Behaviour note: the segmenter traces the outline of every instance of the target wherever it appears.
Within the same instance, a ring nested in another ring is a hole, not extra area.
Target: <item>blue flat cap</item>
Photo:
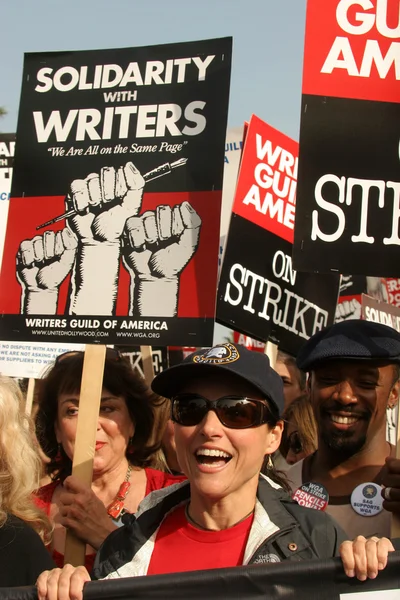
[[[303,345],[298,354],[296,361],[299,368],[305,371],[310,371],[316,366],[327,361],[336,359],[353,360],[381,360],[390,363],[400,363],[400,334],[395,329],[379,323],[362,320],[347,320],[333,325],[315,334]]]

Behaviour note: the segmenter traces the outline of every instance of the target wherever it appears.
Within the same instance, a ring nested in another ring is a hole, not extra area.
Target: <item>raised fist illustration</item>
[[[143,192],[144,180],[139,171],[132,162],[128,162],[124,167],[120,167],[116,171],[114,167],[103,167],[99,174],[94,173],[90,174],[84,179],[76,179],[71,183],[70,192],[67,198],[67,210],[73,209],[78,213],[68,220],[70,227],[79,238],[88,242],[92,239],[102,242],[117,242],[121,236],[128,218],[137,214],[140,210]]]
[[[128,244],[124,252],[126,265],[139,276],[165,277],[169,278],[178,276],[194,255],[198,245],[201,225],[201,220],[199,216],[189,203],[185,201],[180,205],[176,205],[172,210],[170,206],[164,205],[158,206],[156,211],[147,211],[141,216],[128,219],[125,230],[128,238]]]
[[[71,270],[74,261],[77,245],[77,241],[74,235],[66,228],[59,232],[48,231],[44,232],[43,236],[36,236],[30,240],[25,240],[21,242],[17,258],[18,273],[22,284],[29,288],[53,289],[58,288],[67,275]]]
[[[147,211],[141,216],[128,219],[125,230],[125,243],[123,251],[124,263],[132,275],[131,298],[131,314],[135,314],[135,308],[140,315],[153,316],[173,316],[176,312],[178,300],[179,284],[179,275],[192,258],[198,246],[201,226],[201,220],[199,216],[189,203],[185,201],[180,205],[176,205],[172,210],[170,206],[164,205],[158,206],[155,211]]]
[[[340,322],[351,319],[361,319],[361,304],[357,299],[353,298],[352,300],[348,301],[344,301],[338,304],[336,308],[335,318],[335,322]]]
[[[31,314],[54,314],[56,307],[59,287],[72,268],[75,258],[77,246],[77,238],[66,228],[59,232],[47,231],[41,236],[36,236],[32,239],[21,242],[17,256],[17,276],[23,289],[22,309]],[[54,293],[51,303],[47,292]],[[42,304],[39,303],[42,298]]]

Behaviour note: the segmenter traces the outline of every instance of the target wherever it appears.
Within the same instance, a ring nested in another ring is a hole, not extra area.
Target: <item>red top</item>
[[[246,545],[254,517],[253,512],[248,518],[236,525],[228,529],[219,531],[209,531],[198,529],[187,522],[185,514],[185,506],[181,506],[165,518],[161,525],[156,537],[154,548],[147,573],[149,575],[230,567],[242,565]]]
[[[147,480],[146,491],[145,496],[154,491],[185,480],[184,476],[170,474],[150,468],[145,468]],[[50,516],[50,509],[53,495],[56,488],[60,485],[60,481],[55,481],[40,488],[34,498],[36,505],[45,512],[48,517]],[[57,566],[62,569],[64,562],[64,555],[56,550],[52,550],[52,556]],[[85,555],[85,567],[90,572],[92,570],[96,553]]]

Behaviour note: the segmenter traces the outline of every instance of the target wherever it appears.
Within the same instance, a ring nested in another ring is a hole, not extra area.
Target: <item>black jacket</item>
[[[285,560],[297,561],[318,558],[330,558],[338,555],[339,546],[347,537],[338,525],[325,513],[312,509],[305,508],[292,501],[286,492],[261,474],[258,489],[254,520],[246,547],[244,564],[278,562]],[[146,575],[158,529],[167,514],[190,499],[190,482],[184,482],[154,492],[145,498],[136,515],[127,515],[123,518],[125,526],[113,532],[104,542],[97,555],[92,575],[93,579],[128,577]]]

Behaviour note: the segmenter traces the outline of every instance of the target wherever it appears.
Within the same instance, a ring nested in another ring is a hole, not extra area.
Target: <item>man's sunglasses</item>
[[[210,410],[214,411],[222,424],[226,427],[234,429],[244,429],[259,426],[265,423],[275,423],[276,421],[267,405],[264,401],[240,396],[231,395],[222,397],[214,401],[211,401],[198,394],[190,393],[183,393],[172,398],[172,420],[176,423],[183,426],[194,426],[199,424]]]

